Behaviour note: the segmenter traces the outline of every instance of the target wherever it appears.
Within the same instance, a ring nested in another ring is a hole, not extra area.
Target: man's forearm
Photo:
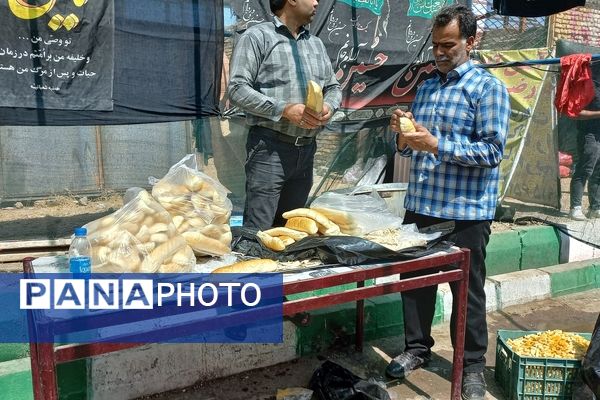
[[[275,121],[280,120],[285,106],[285,102],[279,101],[254,90],[247,85],[241,84],[230,83],[229,90],[229,96],[231,103],[248,113]]]
[[[334,86],[329,88],[324,92],[324,103],[327,103],[332,111],[333,112],[337,111],[340,106],[342,98],[342,93],[338,85]]]
[[[600,110],[596,111],[588,110],[583,110],[575,117],[573,117],[573,119],[580,120],[585,120],[596,119],[600,118]]]

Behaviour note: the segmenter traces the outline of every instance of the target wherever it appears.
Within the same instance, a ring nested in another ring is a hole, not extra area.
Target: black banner
[[[22,0],[9,0],[0,5],[0,95],[0,107],[23,107],[32,108],[111,111],[113,107],[112,100],[113,53],[114,19],[113,0],[77,1],[64,1],[46,0],[35,3]]]
[[[525,1],[521,0],[493,0],[493,7],[499,15],[525,17],[536,17],[547,16],[562,12],[578,6],[585,6],[585,0],[529,0]]]
[[[326,47],[344,94],[341,110],[334,117],[333,121],[344,124],[350,130],[387,124],[390,106],[412,102],[418,84],[433,75],[435,68],[432,61],[429,33],[431,28],[431,18],[445,4],[454,3],[450,0],[320,0],[316,16],[308,29],[320,37]],[[233,0],[234,11],[238,17],[237,34],[242,33],[247,27],[271,19],[268,0]]]
[[[52,108],[48,106],[49,94],[56,86],[49,80],[44,80],[32,105],[7,106],[4,102],[0,107],[0,125],[97,125],[147,123],[194,119],[218,114],[218,106],[223,55],[223,0],[217,0],[73,0],[8,0],[8,4],[34,4],[40,8],[49,1],[53,6],[50,11],[34,20],[24,21],[15,17],[4,1],[0,6],[0,16],[7,19],[1,26],[0,48],[16,49],[16,44],[37,41],[38,37],[47,42],[56,39],[63,39],[63,46],[80,29],[76,50],[74,38],[61,54],[66,58],[60,62],[68,64],[68,54],[85,56],[74,75],[69,71],[74,86],[55,98]],[[79,17],[79,24],[69,32],[61,28],[54,31],[46,26],[57,13],[68,16],[71,12]],[[112,101],[112,109],[84,108],[74,104],[93,103],[93,99],[106,99],[105,92]],[[83,83],[93,81],[77,74],[86,70],[96,72],[99,80],[94,84]],[[3,90],[20,90],[16,93],[23,96],[23,84],[3,83]],[[3,81],[14,80],[17,74],[13,71],[0,70]],[[13,34],[17,24],[25,26],[25,33]],[[52,42],[52,54],[59,47],[59,42]],[[6,67],[13,64],[0,58],[0,62]],[[40,34],[41,27],[53,35]],[[94,65],[94,70],[87,64],[87,56]],[[112,85],[112,97],[109,91]],[[114,2],[114,18],[112,12]]]

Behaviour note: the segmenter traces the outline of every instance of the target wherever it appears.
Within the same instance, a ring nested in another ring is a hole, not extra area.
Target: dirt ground
[[[113,212],[122,206],[122,194],[108,192],[98,197],[90,198],[83,196],[58,196],[47,199],[23,204],[22,209],[18,204],[0,209],[0,241],[23,240],[35,240],[52,239],[69,237],[72,233],[74,228]]]
[[[354,352],[352,345],[348,344],[325,350],[319,354],[304,357],[270,367],[258,369],[211,381],[199,382],[194,386],[157,395],[144,397],[143,400],[215,400],[219,399],[240,400],[275,400],[278,388],[307,387],[311,376],[325,358],[338,363],[364,379],[372,379],[384,385],[392,400],[449,400],[452,351],[448,324],[433,326],[432,335],[436,339],[432,360],[426,368],[417,371],[404,380],[390,379],[383,374],[390,359],[401,352],[404,341],[403,336],[390,337],[365,343],[363,353]],[[561,329],[566,332],[591,332],[600,311],[599,289],[513,306],[487,315],[489,344],[486,359],[485,379],[488,385],[486,400],[506,400],[503,387],[494,378],[496,359],[496,343],[497,333],[499,329],[528,331]]]

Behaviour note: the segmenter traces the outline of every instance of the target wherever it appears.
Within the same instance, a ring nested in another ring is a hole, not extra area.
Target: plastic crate
[[[497,337],[495,377],[508,400],[572,400],[572,387],[581,366],[581,361],[569,359],[544,358],[532,357],[523,357],[513,352],[507,343],[507,339],[515,339],[527,335],[540,332],[541,331],[519,331],[499,330]],[[588,333],[577,333],[583,337],[589,340],[592,335]]]

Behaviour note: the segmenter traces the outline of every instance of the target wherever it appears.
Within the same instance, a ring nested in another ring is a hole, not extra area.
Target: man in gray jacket
[[[228,90],[230,102],[245,112],[250,129],[246,146],[247,154],[245,169],[246,175],[246,199],[244,213],[244,226],[255,227],[262,230],[283,223],[281,213],[304,206],[312,186],[314,156],[316,149],[315,138],[340,105],[342,94],[324,45],[320,39],[309,32],[306,27],[315,16],[318,0],[270,0],[270,7],[275,16],[272,22],[266,22],[250,27],[240,38],[233,53]],[[304,106],[309,79],[322,86],[324,98],[323,112],[316,113]]]

